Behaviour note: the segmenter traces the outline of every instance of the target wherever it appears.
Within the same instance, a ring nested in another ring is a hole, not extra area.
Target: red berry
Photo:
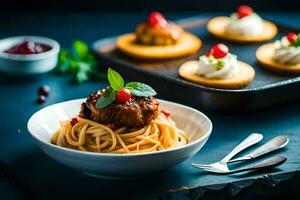
[[[171,113],[170,112],[165,110],[161,110],[161,114],[162,113],[166,116],[164,117],[169,117]]]
[[[116,97],[115,95],[117,101],[120,103],[124,103],[130,100],[132,96],[131,92],[130,90],[125,88],[125,89],[120,90],[116,95]]]
[[[37,100],[38,104],[39,102],[40,104],[45,102],[46,101],[46,97],[44,95],[40,95],[38,99]]]
[[[74,126],[77,122],[78,124],[78,121],[76,117],[75,117],[73,118],[72,118],[70,122],[71,126]]]
[[[45,85],[41,86],[38,90],[38,94],[41,95],[48,96],[48,95],[50,91],[50,87],[48,85]]]
[[[222,43],[220,43],[212,47],[212,49],[210,51],[214,58],[224,58],[229,52],[229,50],[227,46]]]
[[[253,13],[253,9],[250,7],[246,5],[242,5],[238,7],[237,10],[237,14],[239,18],[241,18],[251,15]]]
[[[292,32],[290,32],[289,34],[288,32],[287,38],[290,43],[294,43],[297,39],[298,37],[296,33]]]
[[[210,50],[206,53],[206,56],[211,56],[212,54],[212,49]]]
[[[158,27],[165,27],[167,23],[166,19],[165,19],[161,13],[157,12],[151,12],[148,18],[148,22],[151,26]]]

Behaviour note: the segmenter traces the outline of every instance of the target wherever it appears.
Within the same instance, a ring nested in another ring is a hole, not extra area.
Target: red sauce
[[[8,49],[4,51],[5,53],[14,54],[20,54],[24,55],[33,54],[37,54],[42,53],[48,51],[52,49],[52,47],[46,44],[36,42],[32,41],[24,41],[20,43],[15,45]]]

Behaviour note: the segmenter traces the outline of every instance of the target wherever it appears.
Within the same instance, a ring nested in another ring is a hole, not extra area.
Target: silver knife
[[[241,161],[248,160],[259,157],[260,156],[274,151],[282,148],[288,144],[289,140],[288,136],[282,135],[274,138],[269,141],[255,150],[248,154],[238,158],[229,160],[228,163],[236,162]]]

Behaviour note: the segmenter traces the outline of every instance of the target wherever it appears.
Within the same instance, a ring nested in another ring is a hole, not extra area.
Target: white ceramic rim
[[[28,131],[33,138],[46,145],[59,150],[77,154],[82,155],[97,156],[102,157],[100,156],[111,157],[125,157],[129,156],[131,157],[149,155],[158,154],[162,154],[167,153],[172,151],[176,151],[182,149],[187,148],[203,141],[204,140],[208,139],[212,131],[213,126],[211,121],[206,115],[199,111],[193,108],[180,104],[172,102],[166,100],[158,99],[158,101],[168,103],[175,106],[179,106],[193,111],[196,112],[202,116],[207,121],[209,125],[209,129],[203,136],[196,140],[186,145],[181,146],[161,151],[149,152],[140,153],[132,154],[118,154],[108,153],[88,152],[71,149],[55,145],[50,142],[44,142],[46,141],[40,139],[33,134],[30,130],[29,125],[36,114],[37,114],[44,111],[43,110],[51,106],[54,106],[58,104],[71,102],[74,101],[80,101],[84,102],[87,98],[80,98],[82,99],[77,99],[61,102],[54,104],[48,106],[36,112],[32,115],[28,121],[27,126]]]
[[[25,55],[19,54],[11,54],[0,51],[0,57],[3,58],[11,60],[26,61],[32,61],[45,59],[53,56],[54,55],[58,54],[60,50],[60,46],[58,42],[50,38],[39,36],[26,35],[24,36],[16,36],[5,38],[0,40],[0,46],[5,42],[21,40],[20,41],[28,40],[32,40],[35,42],[39,42],[45,44],[46,44],[52,47],[49,51],[44,52],[36,54],[29,54]]]

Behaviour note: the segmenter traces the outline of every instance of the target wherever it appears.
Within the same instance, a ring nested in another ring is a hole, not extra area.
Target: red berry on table
[[[250,7],[246,5],[242,5],[238,7],[237,12],[238,17],[241,18],[251,15],[253,13],[253,9]]]
[[[297,39],[298,37],[296,33],[292,32],[290,32],[289,34],[288,32],[287,38],[290,43],[294,43]]]
[[[126,89],[123,89],[118,92],[115,97],[118,102],[120,103],[124,103],[130,100],[132,96],[131,92],[130,90],[125,88]]]
[[[40,104],[45,102],[46,100],[46,96],[42,95],[40,95],[37,100],[37,103],[41,103]]]
[[[228,55],[229,51],[228,47],[222,43],[220,43],[212,47],[211,51],[210,51],[212,56],[215,58],[223,58]]]
[[[48,85],[45,85],[41,86],[38,90],[38,94],[41,95],[48,96],[48,95],[50,91],[50,87]]]
[[[164,17],[161,13],[157,12],[151,12],[148,19],[148,23],[152,26],[157,27],[165,27],[167,23],[166,19]]]
[[[164,117],[169,117],[171,114],[169,111],[165,110],[161,110],[161,114],[162,113],[166,116]]]

